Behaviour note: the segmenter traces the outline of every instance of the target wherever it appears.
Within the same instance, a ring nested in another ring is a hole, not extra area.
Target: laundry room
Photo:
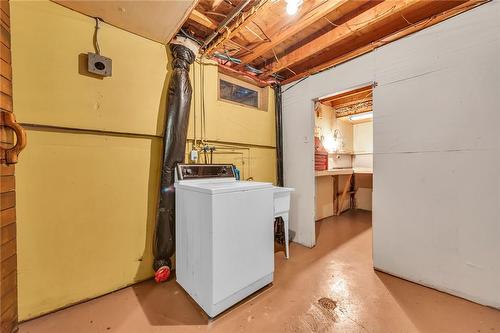
[[[500,2],[484,0],[452,1],[397,0],[210,0],[156,1],[0,0],[0,246],[0,331],[5,333],[182,332],[491,332],[500,331],[500,218],[496,209],[500,196],[499,175]]]

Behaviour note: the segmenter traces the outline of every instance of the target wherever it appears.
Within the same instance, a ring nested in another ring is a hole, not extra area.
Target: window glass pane
[[[252,90],[221,79],[219,80],[220,84],[220,98],[234,102],[239,103],[257,108],[259,107],[258,96],[258,91]]]

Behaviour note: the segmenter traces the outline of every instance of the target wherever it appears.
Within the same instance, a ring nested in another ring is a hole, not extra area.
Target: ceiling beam
[[[364,96],[368,93],[372,93],[372,89],[373,89],[372,85],[366,85],[359,88],[352,90],[347,91],[327,97],[321,100],[321,102],[335,102],[339,100],[346,100],[351,99],[353,100],[360,99],[356,96]]]
[[[336,118],[340,118],[349,116],[362,113],[369,112],[373,111],[373,104],[372,100],[367,102],[357,103],[350,108],[346,108],[342,110],[335,109]]]
[[[379,23],[392,18],[396,15],[401,15],[402,10],[407,10],[413,6],[418,5],[422,6],[423,1],[419,0],[386,0],[346,22],[289,53],[264,68],[265,74],[262,75],[266,77],[285,68],[289,67],[330,47],[337,43],[341,42],[347,38],[358,34],[364,29],[374,24]]]
[[[217,25],[209,18],[198,10],[194,9],[191,13],[189,17],[191,20],[211,30],[213,30],[217,29]]]
[[[371,96],[366,98],[361,98],[357,99],[347,102],[339,104],[335,104],[333,101],[327,102],[325,102],[321,101],[324,103],[328,103],[331,107],[335,109],[347,107],[364,102],[367,102],[372,100],[372,98]],[[368,93],[371,94],[371,92]]]
[[[246,55],[241,58],[242,63],[248,64],[272,49],[273,48],[304,29],[316,21],[331,13],[332,11],[336,10],[343,5],[349,2],[349,0],[327,0],[327,1],[308,12],[296,22],[292,24],[289,28],[283,30],[272,36],[271,42],[260,45],[255,48],[252,53]]]
[[[212,7],[212,10],[216,10],[217,8],[224,0],[214,0],[211,7]]]
[[[238,17],[233,20],[232,23],[225,27],[225,32],[207,46],[204,54],[209,55],[212,53],[218,48],[222,46],[226,40],[233,38],[239,31],[245,27],[251,22],[253,17],[259,12],[265,10],[271,6],[276,4],[270,0],[261,0],[249,10],[245,12],[240,13]]]
[[[222,64],[218,63],[218,70],[222,73],[239,79],[245,82],[256,85],[259,87],[266,87],[276,82],[274,80],[266,81],[262,80],[255,76],[248,73],[236,70],[234,68],[226,66]]]
[[[444,12],[435,15],[428,19],[425,19],[397,32],[366,45],[343,55],[330,60],[326,62],[308,69],[308,70],[297,74],[283,81],[282,84],[287,84],[335,66],[372,51],[377,48],[404,37],[408,35],[436,24],[473,8],[492,0],[470,0]]]

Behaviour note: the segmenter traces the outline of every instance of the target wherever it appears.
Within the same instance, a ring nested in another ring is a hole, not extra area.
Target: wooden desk
[[[336,168],[338,169],[333,169],[321,171],[315,171],[315,177],[326,177],[328,176],[333,178],[333,214],[337,216],[341,214],[343,206],[348,194],[349,196],[355,192],[354,188],[353,179],[353,174],[372,174],[374,170],[367,168]],[[348,177],[343,187],[342,192],[339,192],[339,183],[340,185],[339,176],[346,175]]]

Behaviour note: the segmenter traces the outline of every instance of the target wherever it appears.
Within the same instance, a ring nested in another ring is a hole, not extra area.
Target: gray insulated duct
[[[163,140],[164,144],[163,162],[161,173],[161,183],[157,213],[153,247],[154,260],[153,267],[155,271],[155,281],[160,282],[167,280],[170,274],[171,266],[171,258],[175,251],[175,199],[174,178],[176,165],[184,161],[189,116],[192,93],[192,89],[189,77],[189,67],[195,60],[198,46],[193,42],[187,39],[178,37],[169,45],[173,58],[172,65],[173,69],[168,89],[167,115]]]

